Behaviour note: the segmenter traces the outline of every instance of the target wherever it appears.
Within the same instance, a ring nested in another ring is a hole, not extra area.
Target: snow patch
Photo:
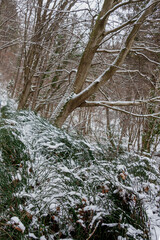
[[[25,228],[25,227],[18,217],[12,217],[10,221],[7,222],[8,225],[12,225],[13,227],[19,231],[23,232],[24,234]]]

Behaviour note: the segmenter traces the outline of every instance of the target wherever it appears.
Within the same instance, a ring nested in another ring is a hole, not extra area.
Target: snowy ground
[[[31,229],[29,233],[25,235],[25,239],[34,239],[47,240],[43,234],[39,239],[33,231],[33,226],[39,227],[38,219],[41,213],[45,217],[47,211],[54,213],[54,221],[58,221],[61,226],[66,220],[66,228],[70,231],[74,227],[74,223],[68,217],[68,207],[75,209],[76,205],[79,213],[77,221],[85,230],[86,228],[84,217],[86,213],[91,213],[89,226],[93,232],[97,225],[107,213],[111,214],[110,210],[107,206],[113,207],[114,204],[107,199],[107,195],[112,190],[110,186],[114,181],[115,193],[120,193],[125,200],[126,194],[133,193],[130,203],[133,207],[138,198],[142,201],[147,214],[151,240],[160,240],[160,179],[156,176],[159,176],[160,158],[156,156],[152,159],[136,156],[142,161],[133,163],[129,159],[130,155],[125,154],[124,159],[116,159],[110,163],[103,159],[99,161],[94,160],[87,162],[84,153],[87,144],[80,140],[76,140],[63,132],[60,132],[48,123],[44,123],[31,112],[28,116],[20,115],[14,119],[7,120],[8,127],[14,128],[21,132],[20,138],[27,148],[32,160],[28,165],[28,184],[33,187],[31,190],[25,189],[15,194],[15,196],[24,197],[28,199],[24,207],[20,205],[21,209],[32,215]],[[22,220],[16,216],[12,216],[7,222],[7,224],[20,229],[23,234],[25,234],[26,228]],[[122,223],[121,226],[127,228],[128,236],[136,237],[142,230],[136,229],[131,225]],[[0,98],[2,102],[2,106],[6,105],[8,100],[6,91],[0,85]],[[142,181],[144,173],[140,173],[141,179],[130,172],[133,167],[143,170],[145,168],[144,175],[146,174],[146,180]],[[13,180],[20,180],[24,177],[20,166],[15,176],[13,176]],[[68,155],[67,160],[63,160],[62,153]],[[107,227],[114,227],[117,222],[107,225]],[[88,148],[93,152],[93,147],[88,143]],[[117,240],[125,240],[128,239],[119,236]],[[55,239],[55,235],[50,235],[50,239]],[[68,154],[74,150],[76,155]],[[149,173],[147,166],[152,170]],[[124,160],[128,158],[128,163]],[[122,164],[123,160],[126,165]],[[67,147],[66,144],[71,143]],[[98,185],[100,189],[96,189]]]

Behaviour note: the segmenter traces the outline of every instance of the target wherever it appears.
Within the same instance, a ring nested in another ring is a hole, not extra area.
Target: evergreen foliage
[[[149,217],[147,210],[153,207],[158,217],[158,198],[160,181],[158,168],[156,162],[152,159],[142,157],[135,154],[127,153],[123,148],[118,154],[114,149],[107,145],[98,145],[92,146],[83,139],[79,137],[72,136],[61,130],[56,128],[32,112],[23,111],[17,112],[8,106],[2,109],[2,117],[0,121],[0,222],[0,239],[69,239],[67,238],[79,240],[89,239],[93,240],[122,239],[138,240],[139,239],[152,239],[152,223]],[[16,223],[15,217],[20,221]],[[157,207],[157,213],[155,209],[155,203]]]

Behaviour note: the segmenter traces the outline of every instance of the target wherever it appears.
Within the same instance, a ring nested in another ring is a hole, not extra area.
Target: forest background
[[[50,239],[65,239],[90,240],[106,239],[158,240],[160,235],[160,152],[160,120],[160,9],[160,0],[19,0],[0,0],[0,157],[0,239],[24,240],[33,239],[45,240]]]
[[[53,0],[0,0],[0,62],[1,82],[7,86],[10,97],[16,99],[19,109],[30,109],[42,116],[58,127],[64,127],[69,131],[75,131],[85,136],[91,141],[109,141],[113,147],[118,149],[123,140],[125,140],[129,150],[152,153],[158,149],[160,128],[159,118],[160,114],[160,36],[160,0],[110,0],[106,1],[98,0],[93,1],[87,0]]]

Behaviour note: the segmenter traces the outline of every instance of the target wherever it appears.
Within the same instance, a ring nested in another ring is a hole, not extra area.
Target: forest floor
[[[150,158],[127,152],[123,146],[118,153],[108,145],[94,144],[89,143],[81,137],[68,134],[64,131],[56,128],[48,122],[32,112],[26,111],[17,112],[15,102],[7,98],[7,92],[1,88],[1,93],[0,97],[2,104],[0,122],[0,187],[1,205],[0,210],[1,214],[0,221],[0,239],[14,239],[12,240],[26,239],[55,240],[53,239],[100,240],[114,239],[123,240],[131,239],[134,240],[159,240],[160,236],[160,180],[159,157]]]

